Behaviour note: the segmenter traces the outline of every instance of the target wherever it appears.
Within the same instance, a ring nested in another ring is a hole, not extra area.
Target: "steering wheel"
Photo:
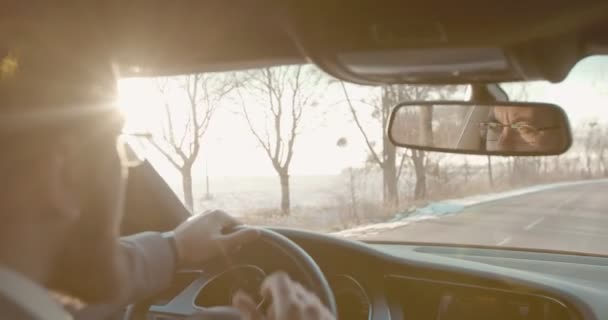
[[[298,271],[304,286],[313,292],[328,309],[337,317],[337,310],[335,298],[327,280],[317,264],[308,253],[295,243],[286,237],[274,231],[262,228],[260,231],[260,237],[258,241],[262,241],[269,245],[275,252],[287,257]],[[160,316],[162,312],[162,319],[182,319],[191,314],[195,314],[199,316],[203,319],[218,320],[240,319],[240,316],[233,311],[229,306],[223,307],[202,308],[194,306],[194,300],[202,286],[196,286],[190,285],[176,296],[173,301],[179,300],[176,298],[181,296],[180,303],[175,303],[173,308],[164,308],[159,314]],[[150,311],[151,305],[149,301],[142,301],[134,304],[129,307],[123,319],[128,320],[143,320]],[[233,229],[232,232],[245,228],[241,226]],[[209,281],[207,279],[201,281]]]

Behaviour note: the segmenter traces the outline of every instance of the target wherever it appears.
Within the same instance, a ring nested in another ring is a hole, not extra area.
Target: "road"
[[[507,198],[469,207],[459,213],[431,220],[426,220],[390,230],[384,230],[376,234],[360,237],[362,239],[373,239],[487,245],[492,246],[519,247],[592,253],[608,255],[608,182],[591,182],[593,183],[558,188]]]

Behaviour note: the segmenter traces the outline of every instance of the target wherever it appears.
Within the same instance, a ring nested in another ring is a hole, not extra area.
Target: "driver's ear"
[[[43,176],[41,180],[43,191],[46,195],[46,199],[49,206],[47,213],[52,210],[53,218],[71,221],[77,220],[80,216],[82,199],[80,199],[78,170],[72,156],[75,152],[76,145],[72,139],[64,138],[55,142],[48,146],[47,158],[37,161]]]

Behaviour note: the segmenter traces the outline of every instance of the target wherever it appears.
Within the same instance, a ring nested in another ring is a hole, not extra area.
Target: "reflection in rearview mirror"
[[[561,108],[553,104],[500,102],[492,105],[468,102],[416,102],[400,104],[394,109],[389,126],[388,135],[395,145],[416,149],[473,154],[514,155],[544,155],[561,154],[570,147],[571,137],[567,117]]]

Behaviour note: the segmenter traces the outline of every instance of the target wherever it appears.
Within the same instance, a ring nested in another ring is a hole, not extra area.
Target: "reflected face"
[[[553,110],[537,107],[495,107],[491,113],[488,121],[483,128],[485,132],[486,144],[486,150],[491,151],[516,152],[545,152],[556,151],[562,148],[564,143],[563,132],[563,128],[558,113]]]

